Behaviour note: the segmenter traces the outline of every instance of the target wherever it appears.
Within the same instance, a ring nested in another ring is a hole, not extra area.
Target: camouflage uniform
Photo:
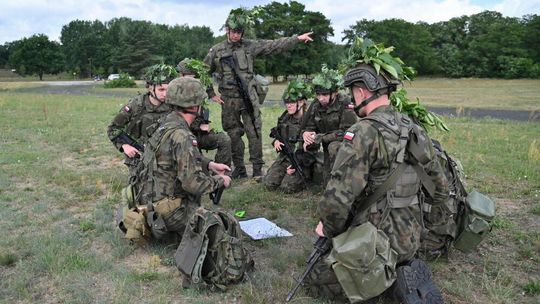
[[[216,132],[212,130],[208,131],[204,131],[200,129],[201,124],[207,124],[207,122],[202,115],[198,115],[195,119],[190,126],[190,129],[197,138],[198,146],[200,150],[213,150],[217,149],[215,157],[216,162],[225,164],[230,166],[231,162],[232,155],[231,148],[231,140],[227,133],[223,132]]]
[[[304,183],[299,174],[289,175],[286,173],[287,167],[291,165],[290,161],[288,159],[283,153],[279,153],[277,158],[268,170],[266,175],[263,180],[263,182],[267,189],[271,190],[275,190],[279,188],[284,192],[289,193],[300,192],[304,187]],[[287,111],[286,111],[278,118],[277,127],[278,131],[283,139],[288,139],[292,137],[298,137],[301,123],[301,118],[296,118],[292,115],[289,115]],[[291,143],[291,146],[294,150],[295,144]],[[272,142],[272,148],[275,141],[274,139]]]
[[[255,57],[261,54],[266,55],[281,52],[291,48],[298,43],[298,37],[294,36],[272,40],[255,40],[243,39],[238,42],[225,41],[212,47],[203,62],[210,67],[210,73],[216,73],[219,91],[224,102],[222,109],[222,124],[223,128],[231,138],[232,160],[235,168],[244,168],[244,143],[241,138],[246,133],[249,144],[250,161],[256,169],[260,169],[264,163],[262,151],[262,140],[261,129],[262,125],[261,114],[259,107],[258,97],[253,86],[254,80],[253,66]],[[253,124],[250,114],[246,110],[232,71],[230,67],[219,60],[224,57],[232,55],[241,77],[250,88],[248,93],[252,101],[255,119]],[[207,92],[210,98],[216,95],[211,86]]]
[[[369,221],[387,234],[390,240],[390,245],[398,254],[398,264],[413,258],[420,244],[421,222],[420,199],[420,180],[410,165],[407,168],[390,191],[360,214],[355,211],[362,207],[363,199],[384,183],[398,165],[396,161],[398,153],[401,149],[400,137],[385,126],[369,119],[362,119],[348,130],[337,156],[323,198],[319,201],[318,210],[325,236],[332,238],[346,231],[349,226],[355,226]],[[322,260],[316,266],[310,277],[310,291],[316,295],[320,295],[335,299],[344,299],[343,291],[331,267]],[[443,203],[448,195],[447,180],[436,158],[431,144],[423,147],[430,160],[424,168],[435,184],[435,203]],[[390,106],[380,106],[367,116],[378,116],[395,124],[398,119],[411,120],[405,115],[398,113]]]
[[[196,138],[191,132],[187,123],[177,112],[172,112],[165,117],[162,124],[148,142],[149,153],[144,154],[143,162],[145,168],[140,175],[147,177],[141,179],[141,189],[139,195],[141,204],[155,203],[168,198],[181,198],[181,203],[183,207],[182,213],[175,218],[175,225],[181,224],[177,232],[181,234],[185,225],[193,213],[200,205],[200,196],[215,190],[223,185],[223,178],[216,176],[209,176],[207,170],[209,161],[200,154]]]
[[[305,132],[317,132],[316,143],[322,143],[324,155],[324,185],[328,180],[330,171],[341,142],[343,138],[344,131],[354,124],[357,120],[357,116],[353,111],[354,106],[351,102],[349,97],[343,94],[337,94],[334,100],[327,107],[323,107],[318,101],[313,102],[308,109],[306,115],[304,116],[301,134]],[[319,144],[314,144],[309,146],[305,155],[305,160],[312,158],[312,163],[315,163],[314,156],[319,149]]]
[[[139,95],[131,99],[127,105],[123,106],[119,112],[108,127],[108,137],[119,151],[123,153],[122,145],[126,143],[121,141],[116,137],[124,132],[139,143],[144,145],[153,133],[159,119],[169,113],[170,109],[169,105],[162,103],[159,105],[153,105],[150,101],[149,93],[143,95]],[[124,162],[128,167],[132,177],[135,173],[135,169],[138,162],[139,158],[130,158],[126,156]]]

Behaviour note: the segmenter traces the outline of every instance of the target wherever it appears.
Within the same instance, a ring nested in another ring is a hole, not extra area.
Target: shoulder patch
[[[355,138],[355,133],[354,133],[347,131],[344,136],[343,138],[350,141],[353,140],[354,136]]]
[[[353,110],[355,106],[354,104],[350,103],[346,105],[346,109]]]
[[[125,113],[126,112],[129,112],[130,110],[130,108],[126,105],[124,108]]]
[[[193,139],[192,141],[192,145],[196,147],[198,146],[198,143],[196,139]]]

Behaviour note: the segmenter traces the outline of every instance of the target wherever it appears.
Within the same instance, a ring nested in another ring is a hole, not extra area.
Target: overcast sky
[[[137,20],[144,20],[167,25],[184,24],[210,27],[215,35],[221,35],[220,29],[231,8],[242,6],[266,5],[272,1],[250,0],[238,1],[208,0],[70,0],[20,0],[18,1],[3,1],[0,12],[0,44],[24,38],[39,33],[46,34],[50,39],[59,41],[62,26],[73,20],[99,20],[104,22],[116,17],[127,17]],[[504,16],[519,17],[529,14],[540,14],[540,0],[382,0],[299,0],[298,2],[304,3],[307,10],[321,12],[331,20],[335,35],[330,40],[341,43],[342,31],[360,19],[377,20],[400,18],[411,22],[424,21],[430,23],[448,20],[453,17],[475,14],[487,10],[500,11]]]

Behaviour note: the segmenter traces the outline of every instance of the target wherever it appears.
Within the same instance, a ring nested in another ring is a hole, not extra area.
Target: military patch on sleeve
[[[353,110],[355,106],[355,105],[351,103],[346,105],[346,109]]]
[[[126,105],[124,108],[125,113],[126,112],[129,112],[130,110],[130,108]]]
[[[346,132],[344,136],[344,139],[351,141],[354,138],[355,134],[351,132]]]
[[[198,144],[197,140],[193,139],[192,141],[192,145],[196,147],[198,146]]]

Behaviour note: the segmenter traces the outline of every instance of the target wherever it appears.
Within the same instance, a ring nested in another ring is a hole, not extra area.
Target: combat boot
[[[262,177],[263,173],[262,175],[262,165],[253,165],[253,175],[251,175],[255,178]]]
[[[445,304],[441,293],[439,289],[432,280],[432,275],[427,265],[422,260],[416,259],[405,265],[397,268],[397,277],[395,289],[395,295],[400,302],[406,304]]]
[[[235,167],[235,168],[231,174],[231,178],[234,179],[248,178],[247,177],[247,172],[245,166],[238,166],[240,167]]]

